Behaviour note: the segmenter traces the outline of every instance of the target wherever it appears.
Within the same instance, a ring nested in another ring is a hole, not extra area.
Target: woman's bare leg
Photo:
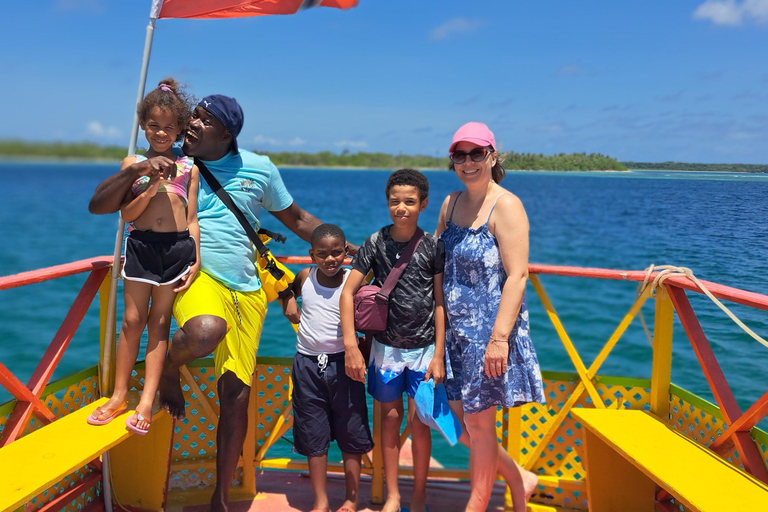
[[[481,512],[486,511],[496,477],[499,458],[499,445],[497,441],[495,424],[496,408],[491,408],[478,413],[465,414],[464,421],[470,440],[470,468],[471,491],[469,501],[466,508],[466,512]]]
[[[537,475],[523,468],[497,443],[499,455],[498,466],[498,473],[502,475],[510,489],[511,494],[515,510],[525,510],[525,505],[535,491],[538,481]],[[470,436],[464,424],[464,413],[461,401],[450,401],[449,405],[462,423],[462,434],[459,441],[466,446],[470,448]]]

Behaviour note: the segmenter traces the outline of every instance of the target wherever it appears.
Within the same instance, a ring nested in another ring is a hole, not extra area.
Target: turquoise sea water
[[[510,172],[502,184],[522,199],[530,220],[530,262],[639,271],[654,263],[690,267],[699,278],[761,293],[768,293],[768,175],[711,174],[637,171],[625,173],[539,172]],[[0,272],[3,276],[91,257],[112,254],[118,215],[92,216],[86,206],[96,184],[116,170],[117,165],[49,164],[0,162],[0,175],[5,183],[0,198],[0,224],[3,234],[0,246]],[[283,169],[283,177],[298,204],[325,221],[339,224],[353,242],[361,244],[365,237],[389,221],[383,190],[389,171]],[[0,292],[0,361],[26,383],[85,279],[85,274]],[[635,283],[545,276],[541,278],[564,324],[588,366],[634,300]],[[691,300],[743,410],[766,391],[765,372],[768,350],[741,332],[708,300],[691,293]],[[652,352],[641,326],[636,320],[605,363],[600,373],[649,378]],[[532,335],[543,369],[573,371],[571,363],[530,286],[528,291]],[[98,306],[92,306],[54,375],[56,379],[98,362]],[[681,326],[676,326],[672,381],[704,397],[712,397]],[[296,338],[277,307],[270,310],[258,355],[265,356],[292,356]],[[451,171],[428,171],[431,201],[419,222],[424,229],[435,230],[439,206],[446,194],[461,187]],[[732,310],[761,335],[768,336],[768,313],[735,305]],[[436,440],[433,455],[445,464],[465,465],[467,452]],[[306,255],[307,245],[292,234],[285,245],[272,245],[273,253]],[[281,224],[265,212],[263,226],[289,234]],[[646,317],[652,318],[652,304],[645,306]],[[9,395],[0,389],[0,402],[7,401]]]

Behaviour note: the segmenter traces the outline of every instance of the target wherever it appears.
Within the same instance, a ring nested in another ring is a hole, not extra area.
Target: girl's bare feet
[[[112,397],[102,406],[96,407],[92,413],[88,418],[88,423],[95,425],[103,425],[110,422],[110,421],[124,412],[127,408],[127,404],[125,400],[114,397]]]
[[[151,404],[147,406],[140,404],[136,407],[137,416],[137,420],[135,426],[139,429],[144,430],[148,430],[151,424],[152,414],[152,408]]]

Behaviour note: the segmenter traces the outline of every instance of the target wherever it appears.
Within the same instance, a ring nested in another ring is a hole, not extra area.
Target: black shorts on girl
[[[336,440],[340,449],[344,452],[352,454],[364,454],[374,448],[368,420],[368,411],[364,384],[353,380],[346,375],[345,368],[344,352],[335,354],[315,356],[309,356],[298,353],[294,358],[291,377],[293,381],[294,449],[298,454],[308,457],[320,456],[327,453],[331,441]]]
[[[125,260],[121,274],[124,279],[152,284],[157,286],[171,284],[189,272],[190,268],[196,261],[196,241],[190,236],[188,231],[180,232],[161,232],[133,230],[125,240]]]

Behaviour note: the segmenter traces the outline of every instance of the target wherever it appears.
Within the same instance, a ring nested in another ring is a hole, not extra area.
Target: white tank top
[[[345,351],[344,347],[340,316],[339,301],[342,289],[349,275],[349,271],[346,269],[342,284],[335,288],[330,288],[320,285],[317,280],[317,267],[312,267],[309,272],[308,277],[304,282],[301,291],[302,303],[301,316],[297,336],[297,351],[303,355],[316,356],[323,354],[333,354]]]

